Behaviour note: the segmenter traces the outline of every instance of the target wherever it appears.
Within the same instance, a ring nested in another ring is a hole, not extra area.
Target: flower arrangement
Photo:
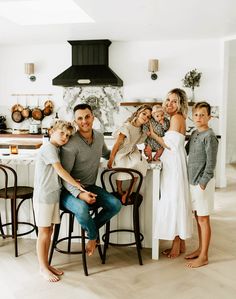
[[[183,86],[186,87],[191,88],[192,92],[192,102],[194,99],[194,89],[197,85],[197,88],[200,84],[200,80],[202,75],[202,73],[197,71],[197,69],[193,69],[188,72],[182,80],[183,82]]]

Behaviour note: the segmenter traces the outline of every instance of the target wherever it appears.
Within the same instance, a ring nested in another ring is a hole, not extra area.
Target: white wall
[[[157,42],[113,42],[110,48],[110,67],[124,80],[124,99],[128,101],[133,99],[142,98],[154,98],[163,99],[170,88],[178,87],[182,87],[181,80],[188,71],[194,68],[198,69],[203,73],[201,81],[200,87],[196,89],[196,100],[206,99],[211,105],[216,105],[223,106],[224,48],[224,42],[219,40],[210,39],[206,40],[165,41]],[[8,46],[0,47],[0,113],[7,113],[7,123],[9,127],[13,125],[10,116],[10,107],[16,102],[16,98],[11,96],[12,93],[53,93],[53,100],[59,108],[62,103],[63,88],[51,85],[52,79],[71,65],[71,46],[66,42],[62,44],[55,44],[24,46]],[[155,81],[151,80],[148,70],[148,59],[153,58],[159,59],[160,66],[158,74],[159,78]],[[24,73],[24,62],[34,62],[35,66],[36,82],[30,82]],[[225,134],[225,125],[221,126],[221,122],[224,116],[222,111],[220,117],[220,130],[219,134]],[[37,104],[33,98],[27,100],[33,105]],[[42,105],[46,97],[42,97],[38,99]],[[25,104],[25,97],[18,100]],[[186,90],[190,96],[190,90],[186,88]],[[221,157],[223,165],[225,157]]]
[[[230,41],[229,43],[228,41],[229,49],[229,72],[228,93],[227,114],[227,131],[226,140],[227,144],[226,151],[226,159],[227,163],[236,163],[236,140],[235,136],[236,132],[236,98],[236,84],[235,86],[236,78],[236,41]]]

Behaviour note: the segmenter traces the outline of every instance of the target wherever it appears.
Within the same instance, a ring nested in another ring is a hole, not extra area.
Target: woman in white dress
[[[154,233],[156,238],[167,240],[173,240],[171,248],[162,252],[170,258],[174,258],[180,255],[180,253],[185,252],[185,239],[191,237],[192,233],[192,216],[187,174],[187,170],[186,153],[184,148],[186,128],[186,119],[188,107],[187,97],[184,90],[176,88],[169,92],[167,98],[163,104],[164,109],[170,115],[170,127],[163,138],[154,133],[152,127],[150,127],[150,136],[163,146],[165,149],[161,157],[163,168],[161,176],[161,194],[157,209],[156,224]]]
[[[148,105],[141,105],[123,125],[115,132],[114,137],[116,137],[116,141],[111,152],[109,161],[108,162],[108,168],[117,167],[131,168],[140,171],[144,177],[147,170],[148,164],[145,158],[143,158],[136,144],[142,144],[147,137],[146,133],[143,133],[142,126],[147,123],[148,123],[151,117],[152,108]],[[122,191],[122,181],[125,180],[130,179],[129,175],[123,173],[118,174],[116,183],[117,185],[117,191],[121,197],[122,203],[126,202],[127,191]]]

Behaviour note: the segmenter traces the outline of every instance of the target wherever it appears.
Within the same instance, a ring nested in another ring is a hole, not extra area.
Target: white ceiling
[[[64,42],[68,40],[93,39],[111,39],[112,41],[165,40],[190,39],[219,38],[236,38],[236,0],[73,0],[90,16],[95,20],[95,23],[81,24],[45,25],[21,26],[0,17],[0,45],[11,44],[22,44],[51,43]],[[11,0],[0,0],[1,1],[13,1]]]

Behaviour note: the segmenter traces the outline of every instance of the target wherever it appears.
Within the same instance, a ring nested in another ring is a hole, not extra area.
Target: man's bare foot
[[[59,281],[59,277],[52,273],[49,269],[45,268],[43,269],[42,270],[41,268],[40,273],[43,277],[45,279],[50,282],[57,282]]]
[[[92,256],[93,255],[95,250],[97,246],[97,240],[89,240],[86,247],[86,251],[88,255],[88,256]]]
[[[64,271],[57,269],[51,266],[49,266],[49,269],[53,274],[58,275],[59,275],[59,276],[64,274]]]
[[[208,264],[208,259],[206,258],[201,258],[199,257],[187,263],[186,266],[190,268],[195,268],[203,266]]]
[[[201,251],[198,247],[198,249],[189,254],[188,253],[185,257],[185,259],[195,259],[199,257]]]

